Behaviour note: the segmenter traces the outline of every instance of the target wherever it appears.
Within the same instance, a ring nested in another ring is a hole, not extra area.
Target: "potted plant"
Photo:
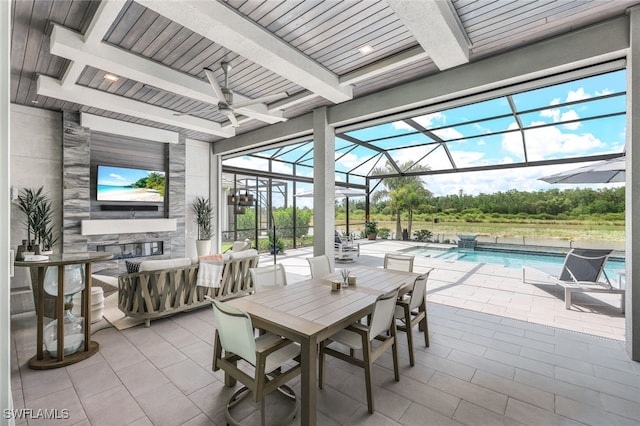
[[[268,234],[268,242],[270,253],[271,254],[273,254],[284,253],[285,249],[285,244],[283,240],[279,237],[276,234],[274,242],[274,235],[272,231],[271,230]]]
[[[18,207],[26,216],[25,222],[27,233],[27,247],[25,247],[26,252],[39,251],[50,252],[57,239],[54,235],[53,218],[53,206],[51,201],[48,196],[44,193],[44,187],[36,189],[25,188],[18,197]]]
[[[214,215],[209,198],[203,197],[196,197],[192,204],[192,210],[197,227],[197,236],[196,247],[198,256],[202,256],[210,254],[211,247],[212,227],[212,223]]]
[[[365,223],[365,231],[364,229],[365,234],[369,240],[375,240],[377,237],[378,230],[377,223],[374,221],[368,221],[368,219]]]

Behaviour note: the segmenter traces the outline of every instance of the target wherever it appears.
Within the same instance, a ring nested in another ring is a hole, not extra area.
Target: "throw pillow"
[[[126,261],[125,262],[127,273],[135,273],[139,272],[140,262]]]

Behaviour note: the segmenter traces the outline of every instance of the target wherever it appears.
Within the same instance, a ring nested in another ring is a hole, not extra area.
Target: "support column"
[[[210,199],[213,210],[215,213],[213,224],[214,228],[214,233],[212,241],[211,253],[221,253],[221,230],[223,229],[222,224],[222,215],[226,213],[227,209],[226,203],[226,199],[222,199],[223,194],[222,185],[222,155],[210,154],[210,182],[209,186],[210,190]]]
[[[314,182],[313,190],[314,196],[314,256],[327,254],[333,264],[335,216],[335,130],[328,125],[327,108],[323,107],[313,111],[313,121],[314,135],[313,154],[314,158],[313,165],[314,170],[313,174]]]
[[[0,198],[6,201],[0,204],[0,240],[2,244],[2,256],[0,260],[0,269],[2,276],[0,291],[0,345],[3,349],[0,353],[0,377],[4,377],[0,386],[0,408],[3,414],[8,409],[14,409],[11,391],[11,362],[11,353],[14,349],[11,338],[10,327],[10,279],[13,259],[10,259],[9,249],[10,235],[10,211],[11,211],[9,190],[10,176],[10,92],[11,2],[0,2],[0,64],[0,106],[0,159],[0,183]],[[15,424],[14,418],[3,421],[10,425]]]
[[[635,7],[629,11],[630,21],[630,45],[627,60],[627,73],[626,158],[625,236],[626,268],[626,304],[625,308],[626,348],[629,355],[634,361],[640,361],[640,262],[635,261],[637,256],[640,256],[640,125],[634,125],[640,122],[640,90],[637,86],[637,82],[640,77],[640,7]],[[639,90],[639,94],[635,97],[635,90]],[[634,280],[633,276],[638,276],[639,280]],[[634,297],[637,292],[639,297]]]

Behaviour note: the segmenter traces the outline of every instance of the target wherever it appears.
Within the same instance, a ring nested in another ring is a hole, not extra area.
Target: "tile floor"
[[[640,363],[630,361],[624,349],[624,317],[617,312],[619,300],[581,295],[571,312],[564,309],[563,295],[538,276],[534,283],[521,284],[521,271],[488,265],[417,258],[415,270],[435,266],[428,285],[430,348],[417,344],[416,367],[409,367],[406,341],[400,333],[401,382],[393,381],[391,354],[380,357],[374,373],[376,414],[367,414],[363,374],[358,368],[329,357],[325,389],[318,391],[318,424],[417,425],[640,425]],[[64,368],[45,371],[30,370],[25,363],[35,352],[35,315],[23,314],[12,317],[12,386],[15,408],[40,409],[68,409],[69,418],[54,421],[17,419],[16,424],[105,425],[201,425],[224,424],[223,403],[232,390],[223,386],[223,374],[210,371],[214,328],[212,310],[203,309],[152,322],[151,328],[140,326],[121,331],[108,327],[95,332],[92,339],[100,343],[100,351],[91,358]],[[291,250],[277,259],[286,265],[290,284],[308,275],[307,250]],[[383,253],[405,247],[404,242],[364,243],[358,263],[381,266]],[[251,424],[260,424],[256,406],[245,405],[237,413]],[[284,406],[274,395],[268,402],[267,411],[271,416]],[[269,264],[273,258],[263,257],[262,263]],[[421,342],[415,329],[415,342]],[[298,379],[291,384],[297,390]]]

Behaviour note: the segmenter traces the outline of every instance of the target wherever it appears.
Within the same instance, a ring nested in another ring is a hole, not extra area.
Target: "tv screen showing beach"
[[[152,171],[140,169],[106,166],[98,166],[97,179],[97,200],[102,201],[122,201],[145,202],[163,202],[165,189],[165,173],[160,171]]]

